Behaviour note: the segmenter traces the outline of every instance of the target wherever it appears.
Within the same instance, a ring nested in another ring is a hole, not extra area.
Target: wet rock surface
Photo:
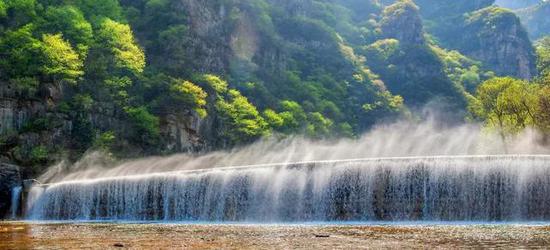
[[[11,194],[12,188],[21,185],[21,181],[20,170],[18,166],[2,163],[0,163],[0,219],[3,219],[9,211],[11,204]]]

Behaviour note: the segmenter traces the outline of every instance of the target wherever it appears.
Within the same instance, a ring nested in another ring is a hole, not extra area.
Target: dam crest
[[[124,176],[116,176],[82,180],[72,180],[31,187],[26,203],[26,218],[32,220],[116,220],[139,221],[195,221],[218,222],[228,221],[279,222],[364,221],[550,221],[550,155],[482,155],[476,156],[447,156],[376,158],[329,161],[319,161],[210,168]]]

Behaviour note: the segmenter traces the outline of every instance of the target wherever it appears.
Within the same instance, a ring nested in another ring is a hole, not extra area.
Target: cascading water
[[[10,219],[17,219],[19,211],[20,202],[21,198],[22,188],[21,186],[17,186],[17,187],[12,188],[11,197],[10,215]]]
[[[449,221],[541,221],[550,220],[550,156],[466,156],[462,157],[435,157],[385,158],[339,161],[329,161],[197,170],[63,182],[33,187],[27,213],[28,219],[45,220],[135,220],[196,221],[239,221],[272,222],[410,220]]]

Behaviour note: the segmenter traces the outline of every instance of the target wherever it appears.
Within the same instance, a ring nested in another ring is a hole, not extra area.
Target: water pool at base
[[[133,249],[304,249],[376,249],[399,248],[441,248],[445,249],[468,248],[547,248],[550,244],[550,225],[540,224],[463,224],[459,225],[431,224],[406,224],[394,223],[373,225],[345,224],[227,224],[133,223],[111,223],[99,222],[89,223],[73,222],[69,223],[55,222],[0,222],[0,249],[77,249],[81,248],[104,249],[123,247]]]

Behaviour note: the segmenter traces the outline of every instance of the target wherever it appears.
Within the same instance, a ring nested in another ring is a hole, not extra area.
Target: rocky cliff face
[[[65,115],[60,113],[52,112],[53,108],[62,97],[62,85],[47,84],[43,84],[35,95],[31,97],[18,91],[12,84],[6,83],[0,83],[0,94],[0,162],[17,162],[25,164],[31,164],[33,160],[42,161],[38,155],[36,159],[31,159],[31,154],[37,155],[43,148],[55,148],[66,144],[67,137],[70,133],[72,125]],[[49,152],[40,152],[46,156]],[[47,124],[50,121],[56,121],[55,123]],[[34,122],[36,126],[32,126]]]
[[[17,166],[0,163],[0,219],[5,218],[10,210],[11,204],[12,188],[22,185],[21,180],[21,176],[19,170]]]
[[[461,93],[444,73],[444,66],[439,58],[426,41],[422,20],[417,6],[411,1],[401,1],[387,7],[384,11],[380,23],[382,38],[386,38],[374,43],[367,47],[367,56],[369,65],[375,73],[380,75],[392,93],[398,94],[404,97],[407,104],[414,106],[421,106],[435,99],[442,98],[454,104],[463,105],[464,101]]]
[[[491,5],[495,0],[445,0],[441,1],[433,0],[416,0],[422,15],[430,24],[427,28],[428,32],[436,37],[438,42],[444,47],[456,50],[469,57],[482,62],[485,69],[493,71],[498,75],[507,75],[527,79],[536,75],[534,50],[528,37],[517,16],[510,11]]]
[[[461,52],[473,58],[483,62],[486,67],[494,71],[498,75],[509,75],[525,79],[529,79],[536,75],[536,67],[535,63],[536,59],[535,52],[526,32],[522,26],[518,17],[513,13],[507,10],[496,7],[490,7],[471,13],[465,22],[464,32],[461,35],[462,38],[459,45]]]
[[[63,84],[42,84],[39,91],[31,97],[18,92],[11,83],[0,84],[0,162],[13,162],[26,166],[47,165],[71,155],[70,150],[74,148],[81,138],[75,137],[76,131],[82,127],[82,121],[75,120],[75,116],[63,112],[59,107],[63,102],[64,94]],[[181,152],[196,151],[205,147],[205,142],[201,138],[201,131],[209,128],[203,125],[204,121],[191,111],[181,110],[182,111],[160,114],[161,152]],[[89,116],[84,117],[85,123],[90,125],[91,129],[96,129],[102,131],[114,131],[123,136],[131,132],[131,125],[117,116],[117,112],[111,104],[99,103]],[[133,151],[139,154],[140,149],[129,143],[117,138],[119,147],[124,147],[126,151]],[[39,170],[34,168],[24,168],[23,175],[28,176],[35,176]]]
[[[536,40],[544,36],[550,35],[550,2],[546,1],[547,2],[537,4],[527,8],[518,10],[516,12],[520,18],[523,24],[527,29],[530,37],[534,40]]]
[[[387,7],[384,11],[380,24],[384,38],[391,38],[399,40],[402,43],[414,45],[421,45],[425,43],[422,21],[419,14],[418,7],[411,2],[413,1],[403,1]]]

